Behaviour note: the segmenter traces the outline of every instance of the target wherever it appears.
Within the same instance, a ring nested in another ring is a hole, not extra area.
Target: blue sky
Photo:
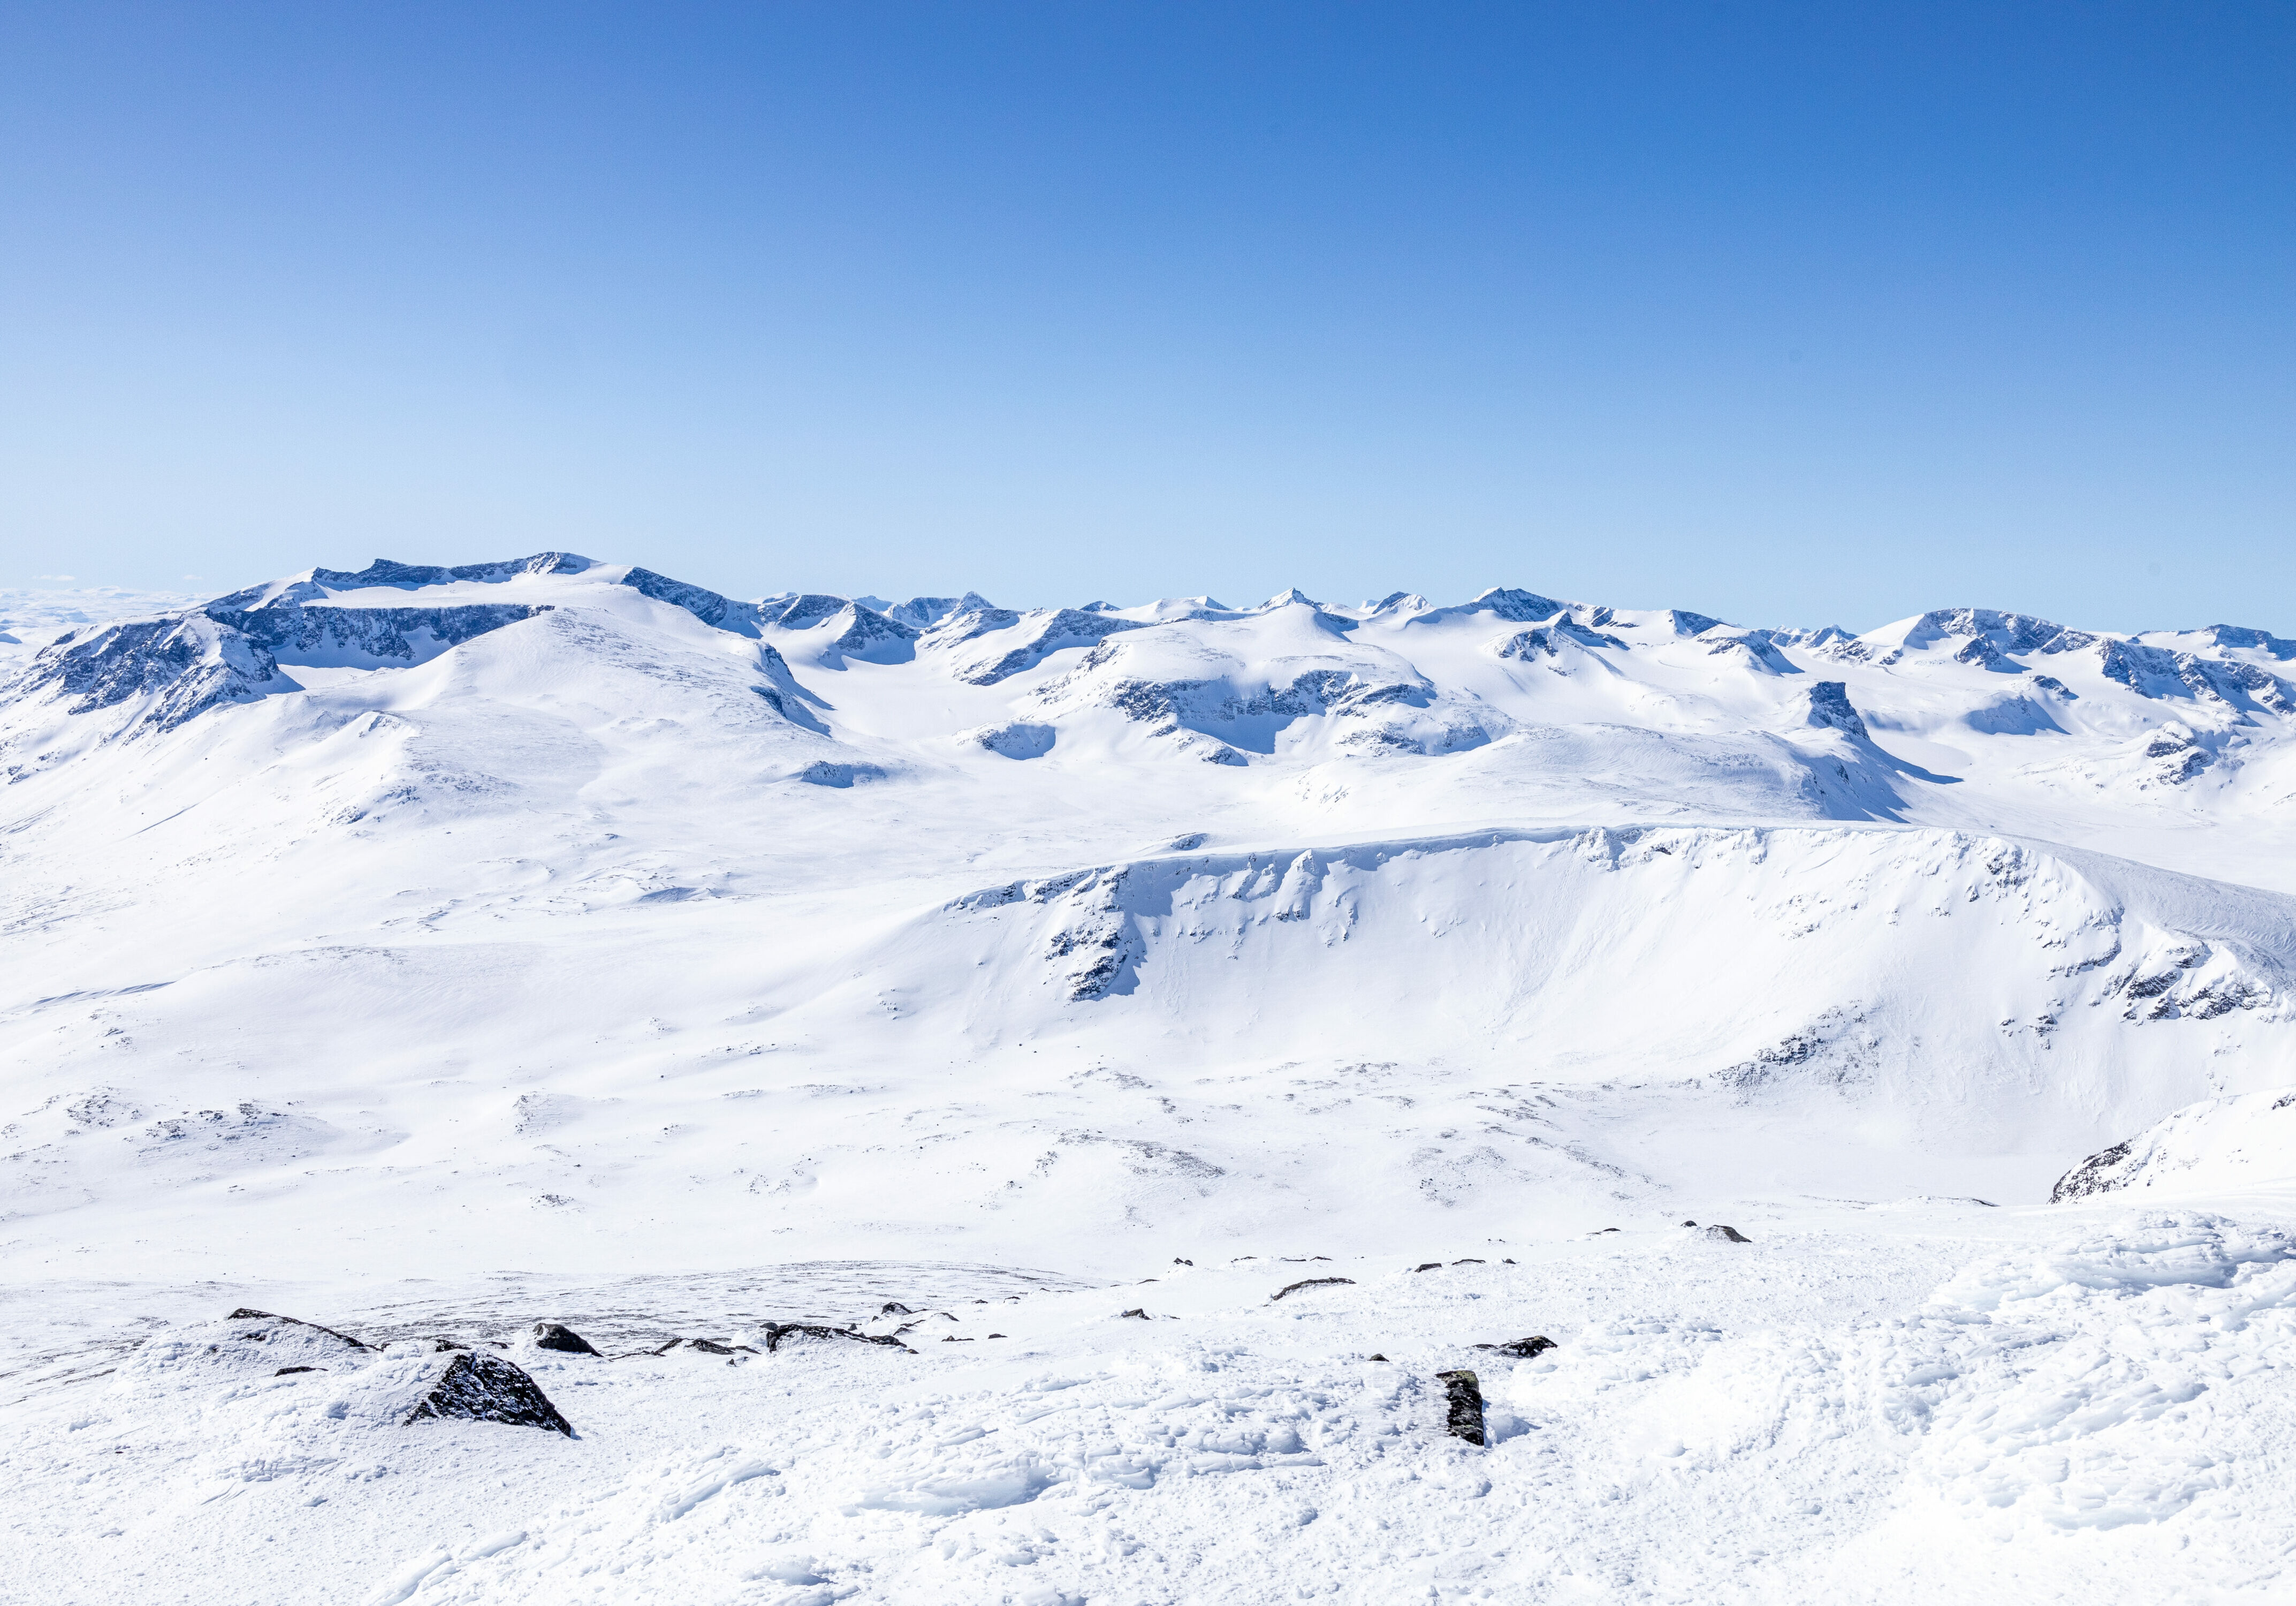
[[[1935,605],[2015,606],[2099,628],[2296,621],[2296,8],[2255,5],[827,4],[824,5],[12,5],[0,29],[0,582],[225,586],[321,563],[475,560],[554,547],[636,561],[727,590],[980,591],[1020,605],[1179,593],[1460,596],[1496,582],[1628,605],[1694,607],[1748,622],[1873,624]]]

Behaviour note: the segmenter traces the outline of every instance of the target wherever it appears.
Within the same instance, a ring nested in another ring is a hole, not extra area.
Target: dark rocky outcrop
[[[1868,729],[1859,713],[1849,700],[1845,683],[1839,681],[1818,681],[1808,689],[1808,723],[1813,727],[1835,729],[1862,739],[1870,739]]]
[[[562,1324],[552,1322],[537,1322],[534,1330],[536,1347],[547,1351],[598,1356],[601,1353],[585,1338]]]
[[[747,605],[737,603],[713,591],[634,565],[619,582],[652,598],[685,609],[704,623],[743,634],[754,634],[754,629],[743,629],[755,612]]]
[[[1447,1397],[1447,1432],[1480,1447],[1487,1445],[1483,1402],[1476,1372],[1469,1370],[1455,1370],[1438,1373],[1438,1380],[1445,1385]]]
[[[155,729],[170,730],[213,707],[227,702],[251,702],[287,684],[270,652],[238,631],[196,613],[158,619],[120,622],[59,637],[34,658],[22,688],[27,693],[47,692],[75,699],[67,709],[71,714],[87,714],[144,695],[152,699],[143,718]]]
[[[2265,630],[2219,624],[2204,629],[2201,633],[2219,647],[2262,649],[2277,660],[2285,661],[2296,657],[2296,641],[2278,638]]]
[[[2015,613],[1972,607],[1931,610],[1918,619],[1904,638],[1907,647],[1919,648],[1947,638],[1962,637],[1987,644],[1977,654],[1963,657],[1970,649],[1965,646],[1955,655],[1963,661],[1990,666],[1988,652],[2017,655],[2074,650],[2096,639],[2085,633],[2067,630],[2053,622]]]
[[[481,1352],[462,1352],[448,1364],[422,1400],[403,1420],[406,1425],[424,1419],[472,1421],[545,1429],[573,1437],[575,1430],[529,1375],[505,1358]]]
[[[242,612],[210,604],[205,613],[210,620],[235,630],[270,653],[277,662],[292,663],[320,654],[357,654],[385,660],[415,661],[418,648],[410,637],[426,632],[436,641],[451,647],[553,610],[548,604],[473,604],[414,607],[373,607],[272,604]]]
[[[777,598],[761,605],[761,616],[768,622],[791,630],[808,629],[837,615],[851,605],[850,598],[825,594],[799,594],[784,602]]]
[[[1564,643],[1574,644],[1583,647],[1630,650],[1628,643],[1616,636],[1593,630],[1568,620],[1558,620],[1550,625],[1519,632],[1499,642],[1492,650],[1502,659],[1528,661],[1540,656],[1557,657]]]
[[[1040,665],[1050,655],[1068,647],[1091,646],[1116,634],[1145,628],[1140,622],[1063,608],[1046,616],[1041,616],[1024,641],[994,658],[959,670],[957,678],[975,685],[991,685]],[[951,640],[964,638],[950,631]]]
[[[1476,614],[1487,614],[1508,622],[1528,622],[1550,619],[1565,610],[1566,603],[1514,588],[1491,588],[1469,603],[1430,609],[1405,620],[1406,627],[1459,618]],[[1398,593],[1388,597],[1382,606],[1404,600],[1406,594]]]
[[[718,1344],[716,1339],[671,1339],[667,1345],[646,1353],[654,1355],[668,1355],[675,1351],[685,1351],[694,1355],[756,1355],[758,1347],[754,1344]]]
[[[335,589],[363,589],[385,586],[415,588],[461,581],[498,583],[521,574],[577,574],[594,566],[592,559],[568,553],[545,552],[517,559],[452,566],[411,564],[377,558],[363,571],[350,572],[315,568],[311,579],[316,586]],[[226,605],[261,591],[259,587],[254,593],[242,592],[222,600]]]
[[[729,1357],[743,1354],[753,1355],[758,1353],[753,1347],[743,1345],[726,1345],[705,1338],[674,1338],[651,1353],[657,1355],[663,1355],[680,1350],[721,1357]]]
[[[1144,1320],[1151,1320],[1144,1307],[1133,1307],[1119,1313],[1119,1319],[1134,1318]]]
[[[848,789],[858,783],[884,779],[886,771],[878,766],[870,764],[841,763],[817,760],[797,773],[795,779],[807,783],[838,789]]]
[[[827,645],[826,650],[841,655],[865,658],[881,662],[904,661],[911,655],[907,649],[920,633],[907,626],[856,604],[839,618],[843,627]]]
[[[1519,1358],[1529,1358],[1557,1347],[1554,1341],[1542,1335],[1535,1335],[1515,1340],[1494,1344],[1475,1344],[1471,1347],[1510,1355]]]
[[[1271,1296],[1271,1302],[1281,1299],[1299,1289],[1322,1286],[1342,1285],[1352,1285],[1355,1280],[1341,1277],[1325,1277],[1301,1280],[1287,1285]]]
[[[2127,1165],[2136,1140],[2132,1139],[2112,1146],[2090,1157],[2064,1174],[2054,1186],[2050,1198],[2051,1204],[2068,1202],[2124,1188],[2134,1170]]]
[[[784,1343],[794,1339],[840,1340],[898,1349],[909,1353],[908,1347],[897,1337],[868,1335],[857,1330],[816,1324],[791,1322],[766,1324],[764,1333],[767,1352],[778,1351]]]
[[[366,1353],[372,1347],[357,1339],[321,1325],[247,1307],[238,1307],[226,1317],[226,1322],[262,1323],[260,1327],[240,1332],[236,1336],[254,1342],[269,1342],[283,1338],[324,1347],[338,1347],[349,1353]]]
[[[1746,1243],[1751,1241],[1733,1227],[1724,1224],[1714,1224],[1705,1228],[1704,1236],[1709,1239],[1736,1243]]]

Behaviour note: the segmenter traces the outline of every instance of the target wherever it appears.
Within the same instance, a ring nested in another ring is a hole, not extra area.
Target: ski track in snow
[[[2234,1601],[2296,1589],[2286,1355],[2296,1315],[2296,859],[2287,852],[2296,642],[2231,627],[2116,638],[1983,609],[1943,610],[1852,638],[1494,591],[1474,601],[1003,610],[980,598],[731,600],[644,570],[545,553],[504,564],[314,571],[212,600],[90,593],[0,596],[0,1528],[12,1543],[0,1598],[51,1602],[829,1602]],[[446,1341],[515,1361],[576,1429],[406,1418],[454,1356]],[[1441,1371],[1480,1374],[1488,1445],[1447,1437]],[[568,1322],[611,1359],[537,1348],[537,1321]],[[318,1322],[375,1347],[250,1322],[240,1306]],[[900,1337],[907,1348],[783,1330],[785,1322]],[[1476,1347],[1536,1335],[1555,1346],[1525,1360]]]

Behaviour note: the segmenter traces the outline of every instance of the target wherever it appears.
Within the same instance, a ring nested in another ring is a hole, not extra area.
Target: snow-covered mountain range
[[[2296,1546],[2285,1364],[2296,1313],[2296,642],[2241,626],[2120,636],[1963,607],[1865,632],[1757,628],[1497,589],[1465,603],[1174,600],[1023,611],[964,597],[725,597],[647,570],[551,552],[499,564],[324,569],[134,617],[41,604],[0,630],[0,1520],[18,1584],[46,1601],[834,1602],[1716,1602],[2231,1600],[2285,1589]],[[1478,1439],[1451,1437],[1463,1368],[1481,1368]]]
[[[964,597],[732,599],[646,570],[551,552],[512,562],[313,570],[169,614],[20,633],[0,694],[0,910],[11,949],[1,1027],[17,1110],[4,1182],[17,1242],[58,1245],[196,1216],[216,1243],[276,1244],[283,1200],[387,1206],[393,1222],[483,1219],[512,1259],[568,1242],[644,1260],[668,1232],[692,1249],[785,1233],[845,1247],[886,1235],[1043,1257],[1047,1222],[1080,1244],[1282,1231],[1407,1238],[1430,1219],[1540,1209],[1593,1223],[1620,1205],[1767,1189],[2043,1198],[2079,1162],[2188,1107],[2295,1084],[2296,854],[2287,851],[2296,780],[2296,643],[2250,627],[2114,636],[1978,608],[1936,610],[1868,633],[1744,628],[1684,610],[1628,611],[1499,588],[1464,604],[1177,601],[1018,611]]]

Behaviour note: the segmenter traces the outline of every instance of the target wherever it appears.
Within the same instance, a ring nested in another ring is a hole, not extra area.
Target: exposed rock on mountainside
[[[226,702],[249,702],[283,680],[275,655],[233,627],[197,614],[123,622],[63,635],[41,651],[20,684],[22,696],[50,694],[70,699],[69,712],[86,714],[137,699],[146,704],[143,718],[156,730],[168,731]]]
[[[1041,664],[1049,655],[1062,649],[1092,645],[1121,631],[1144,628],[1142,623],[1110,614],[1063,609],[1039,614],[1015,617],[999,611],[972,615],[972,622],[984,625],[999,617],[1006,622],[998,635],[1018,627],[1021,640],[1004,647],[993,656],[980,659],[957,669],[958,678],[972,685],[989,686]],[[976,630],[966,640],[988,631]]]
[[[2236,1097],[2202,1100],[2177,1111],[2139,1134],[2090,1156],[2059,1179],[2050,1195],[2052,1202],[2062,1203],[2128,1190],[2190,1192],[2226,1191],[2288,1180],[2296,1170],[2296,1091],[2276,1089]]]
[[[1870,739],[1869,732],[1863,720],[1849,702],[1844,683],[1838,681],[1819,681],[1810,687],[1808,693],[1808,723],[1813,726],[1834,729],[1862,739]]]
[[[2127,1186],[2136,1167],[2129,1164],[2134,1140],[2120,1142],[2091,1156],[2060,1179],[2050,1194],[2051,1203],[2063,1203]]]

